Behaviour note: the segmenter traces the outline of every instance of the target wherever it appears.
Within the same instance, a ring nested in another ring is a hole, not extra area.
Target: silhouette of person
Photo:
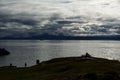
[[[91,57],[90,53],[89,55],[87,51],[85,57]]]
[[[41,63],[40,62],[37,58],[36,63],[37,64]]]
[[[27,63],[25,61],[25,67],[27,67]]]
[[[11,68],[13,66],[11,62],[10,65]]]

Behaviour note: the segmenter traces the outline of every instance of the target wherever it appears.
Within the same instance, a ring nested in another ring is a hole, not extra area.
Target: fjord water
[[[87,52],[92,55],[97,57],[101,57],[111,59],[115,59],[120,60],[120,41],[109,41],[89,40],[1,40],[0,43],[0,48],[4,48],[8,50],[12,54],[5,56],[1,56],[0,59],[0,66],[7,66],[11,63],[16,66],[21,67],[23,67],[25,62],[26,62],[28,66],[36,65],[35,64],[36,59],[39,59],[41,61],[45,61],[54,58],[63,57],[80,56],[83,54],[85,54]]]

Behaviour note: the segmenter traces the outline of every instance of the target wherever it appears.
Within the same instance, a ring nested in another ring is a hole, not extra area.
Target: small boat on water
[[[11,54],[10,53],[10,52],[3,48],[0,48],[0,56],[3,56]]]

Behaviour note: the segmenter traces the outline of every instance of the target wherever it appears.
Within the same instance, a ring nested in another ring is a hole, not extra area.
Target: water
[[[80,56],[83,54],[85,54],[87,52],[94,56],[99,57],[101,57],[111,59],[115,59],[120,60],[120,41],[98,41],[92,40],[94,41],[87,40],[83,41],[85,40],[65,40],[67,41],[63,40],[52,41],[50,40],[43,41],[37,40],[1,40],[0,43],[0,48],[4,48],[11,52],[11,54],[9,55],[0,57],[0,66],[7,66],[11,63],[19,67],[23,67],[25,62],[26,62],[28,66],[36,65],[35,64],[36,59],[39,59],[41,61],[45,61],[54,58],[63,57]]]

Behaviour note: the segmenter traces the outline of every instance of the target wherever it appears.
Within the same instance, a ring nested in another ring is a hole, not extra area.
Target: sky
[[[19,38],[23,38],[42,35],[44,34],[55,35],[60,36],[58,35],[73,36],[85,36],[104,35],[120,35],[120,0],[0,0],[0,38],[10,37]]]

